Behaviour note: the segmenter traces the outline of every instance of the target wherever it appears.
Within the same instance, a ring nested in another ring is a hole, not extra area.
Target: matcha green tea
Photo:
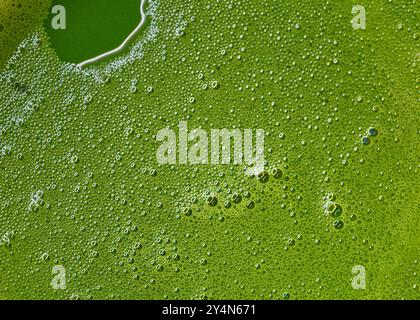
[[[267,299],[271,300],[336,299],[416,299],[420,298],[419,62],[419,7],[416,0],[341,1],[243,0],[190,1],[168,0],[95,1],[1,0],[0,11],[0,299]]]

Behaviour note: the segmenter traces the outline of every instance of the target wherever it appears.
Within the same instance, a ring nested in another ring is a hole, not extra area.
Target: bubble
[[[218,81],[212,81],[211,84],[212,89],[216,89],[220,88],[220,85]]]
[[[43,253],[41,257],[41,259],[45,261],[49,261],[50,259],[50,257],[48,253]]]
[[[277,168],[273,168],[272,170],[272,174],[275,179],[280,179],[282,176],[282,170]]]
[[[177,29],[176,30],[176,35],[179,37],[184,37],[186,34],[185,30],[184,30],[180,28],[179,28]]]
[[[369,145],[371,141],[369,137],[365,136],[363,136],[361,140],[362,144],[367,145]]]
[[[208,197],[207,197],[206,201],[209,206],[213,207],[217,205],[218,201],[216,197],[214,196],[210,196]]]
[[[182,213],[187,216],[191,216],[192,214],[192,210],[190,208],[186,207],[185,206],[182,210]]]
[[[263,183],[267,183],[269,179],[269,174],[265,171],[263,171],[259,173],[257,177],[259,181]]]
[[[295,244],[295,240],[293,239],[288,239],[287,243],[288,243],[289,246],[294,246]]]
[[[241,202],[242,198],[240,194],[236,193],[233,193],[231,197],[232,201],[237,204]]]
[[[344,223],[340,220],[335,220],[333,223],[334,228],[338,229],[342,229],[344,227]]]
[[[248,209],[253,209],[255,206],[255,202],[251,200],[252,201],[248,201],[246,206],[247,206]]]
[[[132,134],[133,134],[134,130],[132,129],[134,128],[128,127],[124,130],[126,135],[128,136]]]
[[[368,129],[368,134],[371,136],[377,136],[378,134],[378,130],[376,128],[372,127]]]
[[[336,195],[333,193],[329,193],[326,195],[326,199],[330,201],[335,201],[336,199]]]
[[[93,98],[92,97],[90,94],[88,95],[87,95],[83,98],[83,102],[86,106],[87,105],[91,103]]]
[[[230,201],[228,200],[227,199],[224,203],[224,207],[228,209],[228,208],[232,208],[230,207],[232,206]]]
[[[198,202],[198,198],[196,197],[192,197],[191,199],[191,203],[197,203]]]
[[[338,204],[331,201],[329,201],[323,206],[326,213],[327,213],[333,217],[339,217],[342,213],[342,207]]]
[[[201,259],[200,260],[200,264],[203,265],[207,265],[207,260],[203,258]]]

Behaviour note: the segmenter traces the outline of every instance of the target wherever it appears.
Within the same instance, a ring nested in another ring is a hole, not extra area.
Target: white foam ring
[[[150,1],[148,10],[144,14],[152,19],[149,27],[145,35],[135,43],[132,46],[129,53],[120,56],[112,60],[103,67],[99,67],[91,66],[85,69],[81,68],[82,64],[75,65],[73,69],[87,76],[93,76],[98,83],[103,83],[103,79],[112,74],[116,71],[120,70],[125,66],[143,58],[143,49],[145,45],[153,41],[157,36],[159,32],[159,29],[157,25],[157,19],[155,19],[156,13],[158,6],[158,1]],[[93,62],[100,60],[99,59],[94,59],[87,60]],[[103,55],[101,55],[100,58],[101,60]],[[126,40],[132,36],[130,35]]]
[[[77,64],[60,61],[57,56],[52,55],[49,46],[41,42],[42,38],[48,38],[43,28],[36,30],[25,39],[17,48],[14,54],[8,61],[5,68],[0,74],[0,90],[1,94],[0,111],[0,159],[6,155],[13,146],[16,139],[16,134],[9,134],[6,142],[5,133],[12,130],[16,130],[28,120],[35,111],[34,105],[40,104],[53,93],[63,90],[61,105],[70,105],[75,101],[83,101],[86,95],[94,96],[99,89],[98,84],[104,84],[104,80],[136,61],[142,59],[145,46],[156,39],[159,33],[156,16],[159,0],[148,0],[149,5],[147,11],[143,13],[151,19],[151,23],[141,38],[135,40],[127,54],[122,54],[99,66],[91,65],[83,69]],[[29,87],[31,94],[29,95],[14,88],[17,80],[23,83],[30,83]],[[78,88],[70,92],[65,84],[77,78]],[[28,78],[26,71],[36,58],[36,72],[32,72]],[[45,86],[46,78],[50,81],[51,85]],[[42,90],[38,88],[47,88]]]

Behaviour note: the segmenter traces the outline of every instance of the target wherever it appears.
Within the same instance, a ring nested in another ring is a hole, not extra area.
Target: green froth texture
[[[51,3],[51,0],[0,0],[0,67],[3,67],[20,43],[34,27],[39,26],[46,17],[48,13],[48,9]]]
[[[0,75],[0,157],[0,237],[7,238],[0,247],[0,298],[13,299],[415,299],[419,297],[420,236],[418,159],[418,105],[415,86],[418,81],[418,12],[415,1],[377,1],[366,5],[367,30],[354,30],[350,24],[353,1],[313,1],[304,4],[293,1],[158,1],[151,25],[141,34],[141,55],[133,43],[131,54],[115,71],[104,64],[79,72],[58,57],[41,22]],[[167,126],[177,132],[179,121],[187,121],[189,128],[265,129],[266,178],[245,176],[242,165],[160,165],[156,160],[156,133]],[[56,290],[51,287],[52,267],[59,264],[66,268],[66,290]],[[366,290],[354,290],[352,268],[359,265],[366,268]],[[363,136],[371,139],[369,144],[363,143]]]

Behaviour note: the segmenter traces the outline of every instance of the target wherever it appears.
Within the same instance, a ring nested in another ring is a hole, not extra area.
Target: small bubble
[[[295,245],[295,240],[293,239],[288,239],[287,243],[288,243],[289,246],[291,246]]]
[[[182,209],[183,214],[187,216],[191,216],[192,212],[192,210],[190,208],[186,207]]]
[[[237,204],[241,202],[242,198],[241,195],[237,194],[239,193],[233,193],[231,197],[233,202]]]
[[[275,168],[272,170],[272,174],[275,179],[278,179],[282,177],[282,173],[281,169]]]
[[[219,85],[218,81],[212,81],[211,83],[211,87],[214,89],[218,89],[220,87],[220,83]]]
[[[259,173],[257,177],[260,182],[264,183],[268,182],[269,178],[269,174],[265,171],[263,171]]]
[[[378,130],[376,128],[372,127],[368,129],[368,134],[371,136],[377,136],[378,134]]]
[[[249,209],[253,209],[255,206],[255,205],[254,201],[249,201],[247,204],[247,208]]]
[[[332,213],[331,212],[331,216],[336,217],[340,216],[342,213],[342,208],[339,204],[335,204],[335,207]]]
[[[41,260],[48,261],[50,260],[50,257],[48,253],[43,253],[41,257],[43,259]]]
[[[179,37],[183,37],[187,34],[186,33],[183,29],[179,28],[177,28],[176,33],[177,36]]]
[[[200,264],[203,265],[207,265],[207,260],[203,258],[204,259],[200,259]]]
[[[329,193],[326,195],[326,199],[330,201],[332,201],[336,200],[336,197],[334,193]]]
[[[369,145],[371,141],[369,137],[365,136],[363,138],[362,136],[361,142],[365,145]]]
[[[218,201],[216,197],[214,196],[210,196],[208,197],[207,197],[206,201],[209,206],[213,207],[217,205]]]
[[[344,225],[344,223],[340,220],[335,220],[333,223],[334,228],[338,229],[342,229]]]

